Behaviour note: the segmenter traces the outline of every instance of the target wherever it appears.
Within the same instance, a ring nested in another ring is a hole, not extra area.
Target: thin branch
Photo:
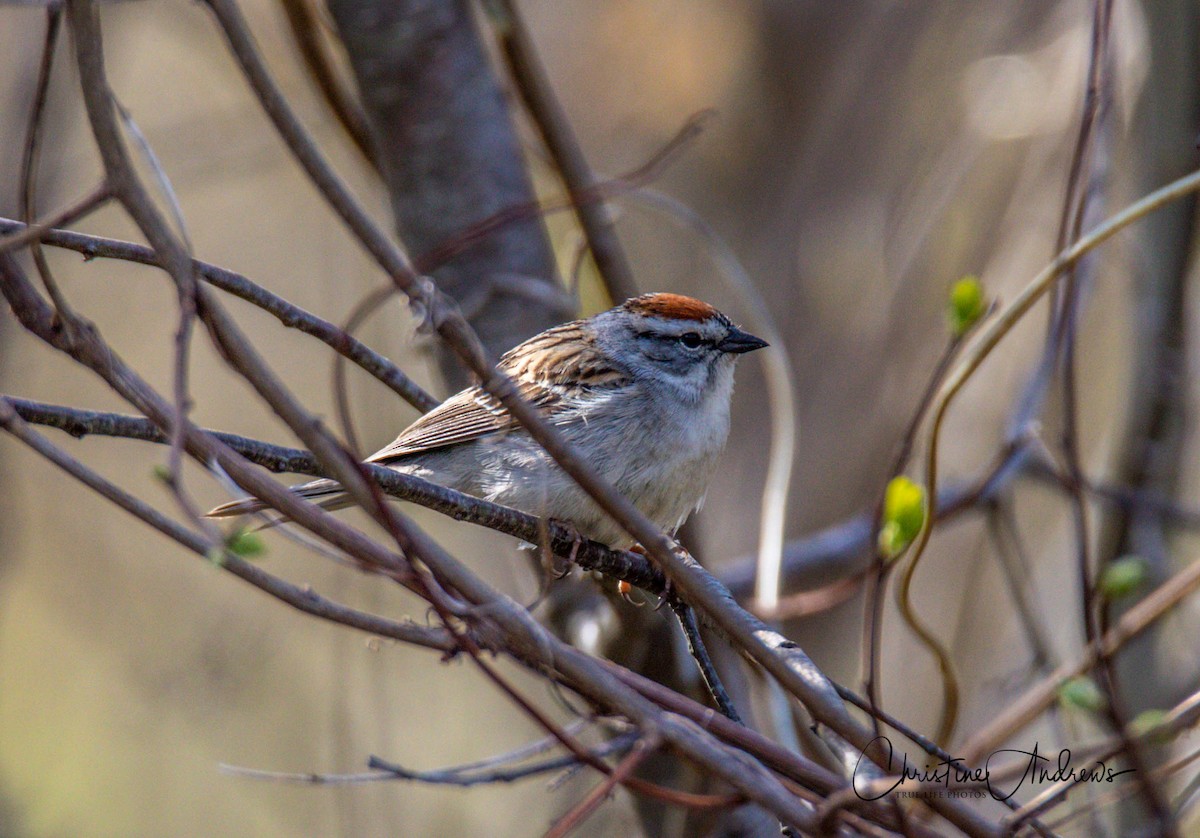
[[[376,756],[369,757],[368,764],[374,771],[352,774],[338,774],[279,772],[226,765],[219,766],[222,773],[253,779],[309,785],[353,785],[372,782],[403,780],[432,785],[448,785],[460,787],[514,782],[572,768],[582,764],[573,753],[513,767],[498,767],[483,771],[471,765],[427,771],[411,769]],[[637,738],[637,733],[625,733],[596,747],[591,752],[598,758],[626,752]],[[500,755],[504,764],[514,761],[511,755]]]
[[[584,155],[568,119],[557,98],[521,14],[512,0],[496,0],[487,5],[500,41],[501,47],[517,89],[541,135],[562,179],[588,243],[595,264],[613,302],[617,303],[637,295],[638,289],[634,275],[615,231],[610,210],[600,201],[586,200],[587,194],[596,188],[597,180]]]
[[[325,101],[366,162],[378,171],[379,165],[371,138],[366,115],[350,87],[338,74],[327,40],[321,36],[322,26],[316,3],[311,0],[280,0],[292,33],[305,64],[316,83]]]
[[[25,422],[56,428],[76,438],[97,435],[160,443],[167,443],[167,437],[152,420],[142,417],[53,405],[10,396],[5,397]],[[319,475],[319,469],[311,452],[278,446],[238,435],[212,431],[205,431],[255,463],[271,471]]]
[[[776,622],[787,621],[813,616],[830,610],[847,602],[857,595],[864,585],[867,572],[861,571],[851,576],[836,581],[816,589],[787,593],[779,600],[774,610],[767,610],[754,601],[750,603],[751,611],[764,620]]]
[[[1194,562],[1156,588],[1130,608],[1094,643],[1085,648],[1079,657],[1062,665],[1040,682],[1020,696],[983,728],[975,733],[962,748],[964,758],[970,761],[988,753],[1054,703],[1060,686],[1068,679],[1090,671],[1102,656],[1110,656],[1169,612],[1184,599],[1200,588],[1200,562]]]
[[[658,178],[675,159],[698,138],[713,115],[712,110],[703,110],[689,117],[675,135],[671,138],[642,165],[631,171],[610,180],[599,182],[589,189],[568,195],[506,207],[459,232],[447,242],[421,254],[414,261],[414,269],[425,274],[468,249],[498,230],[524,219],[567,211],[578,205],[601,202],[635,191]]]
[[[1035,594],[1032,583],[1033,566],[1029,559],[1012,504],[1002,500],[997,500],[987,515],[987,529],[999,560],[999,566],[1011,599],[1025,633],[1035,669],[1043,672],[1054,665],[1054,653],[1047,629],[1035,606]]]
[[[98,494],[192,552],[301,612],[376,635],[443,652],[452,651],[456,646],[446,630],[421,626],[408,621],[395,621],[347,607],[319,595],[308,586],[293,585],[267,572],[183,526],[88,468],[34,431],[21,418],[16,405],[8,398],[0,396],[0,427]]]
[[[37,208],[38,170],[42,147],[42,133],[51,76],[63,15],[61,6],[49,6],[46,13],[46,30],[22,156],[19,190],[19,216],[28,224],[35,223]],[[55,307],[62,311],[69,311],[70,307],[53,275],[39,242],[33,239],[29,247],[31,257],[46,289]]]
[[[183,212],[176,190],[161,161],[132,115],[110,90],[112,104],[124,130],[132,139],[134,147],[140,152],[167,207],[180,243],[190,256],[193,249]]]
[[[198,260],[192,260],[193,267],[199,277],[211,285],[250,303],[275,317],[286,327],[296,329],[319,339],[340,355],[354,362],[423,413],[440,404],[439,400],[424,391],[394,364],[336,325],[313,314],[272,293],[241,274]],[[62,230],[47,230],[39,238],[45,244],[79,252],[87,258],[110,258],[153,266],[161,266],[161,261],[151,248],[129,242]],[[0,218],[0,234],[26,230],[26,225],[11,219]]]
[[[939,666],[942,688],[942,707],[934,740],[944,745],[949,742],[957,720],[958,704],[958,682],[948,650],[918,616],[911,603],[910,594],[917,563],[915,556],[903,567],[895,595],[898,610],[909,629],[935,658]],[[900,446],[875,507],[874,532],[878,532],[883,523],[884,495],[891,480],[901,475],[909,463],[918,433],[941,385],[964,343],[968,333],[952,335],[934,367],[901,439]],[[863,655],[867,665],[865,691],[874,708],[879,706],[879,657],[882,646],[883,599],[889,572],[895,566],[895,557],[886,557],[876,542],[873,575],[868,578],[868,618],[863,637]]]
[[[685,603],[677,599],[672,598],[669,605],[677,618],[688,644],[689,651],[696,662],[709,693],[722,713],[732,721],[739,724],[743,723],[710,657],[700,632],[700,627],[693,610]]]
[[[103,205],[114,196],[106,182],[102,183],[79,199],[39,221],[28,225],[21,224],[19,230],[0,237],[0,254],[8,253],[31,243],[42,240],[57,227],[72,223]]]
[[[436,785],[450,785],[464,787],[485,784],[508,783],[556,771],[578,767],[614,754],[624,754],[641,739],[637,731],[631,731],[587,751],[588,760],[574,753],[513,768],[497,768],[484,771],[466,767],[461,767],[431,771],[416,771],[374,756],[369,758],[369,766],[385,773],[381,779],[401,779]],[[659,798],[676,804],[697,808],[721,808],[737,801],[737,797],[688,794],[640,783],[634,779],[631,785],[643,793],[654,789],[668,793]],[[614,785],[628,780],[626,774],[615,769],[607,774],[604,782]]]
[[[614,769],[611,774],[591,791],[574,807],[559,819],[546,834],[545,838],[564,838],[585,821],[612,791],[617,784],[625,780],[648,757],[657,749],[658,743],[644,738],[639,738],[628,753]]]

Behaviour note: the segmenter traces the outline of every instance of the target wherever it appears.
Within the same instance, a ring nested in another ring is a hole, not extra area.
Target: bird
[[[593,468],[654,523],[672,535],[701,504],[728,437],[736,360],[743,354],[768,346],[767,342],[743,330],[709,303],[673,293],[645,293],[597,315],[549,328],[505,353],[497,366],[515,381],[518,391],[589,461]],[[471,385],[422,416],[366,461],[573,527],[578,534],[616,549],[627,549],[635,543],[552,459],[497,399],[478,386]],[[294,493],[332,511],[353,504],[336,480],[320,479],[292,487]],[[215,507],[207,516],[221,518],[261,512],[268,504],[247,497]]]

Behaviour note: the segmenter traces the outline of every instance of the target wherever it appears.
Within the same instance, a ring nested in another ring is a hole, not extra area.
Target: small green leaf
[[[882,524],[879,535],[879,547],[884,556],[890,559],[899,556],[911,543],[920,531],[926,517],[926,488],[904,476],[898,476],[889,481],[885,494]]]
[[[241,529],[237,529],[226,540],[226,546],[230,552],[242,558],[253,559],[265,553],[266,547],[264,540],[256,533]]]
[[[1060,702],[1066,706],[1075,707],[1092,712],[1099,712],[1107,706],[1107,702],[1103,693],[1093,680],[1085,676],[1080,676],[1070,679],[1063,683],[1059,689],[1058,694]]]
[[[155,464],[152,469],[152,474],[156,479],[165,484],[169,485],[173,482],[171,470],[166,465],[160,464]]]
[[[988,306],[983,287],[978,277],[969,274],[957,281],[950,290],[948,312],[949,326],[954,337],[962,337],[986,312]]]
[[[1150,741],[1160,745],[1169,739],[1169,731],[1165,729],[1159,730],[1167,721],[1168,715],[1165,711],[1158,709],[1148,709],[1138,714],[1130,723],[1131,731],[1135,737],[1148,736]]]
[[[1128,596],[1144,586],[1148,576],[1148,564],[1143,558],[1136,556],[1127,556],[1118,559],[1109,564],[1101,574],[1098,585],[1099,592],[1107,599],[1114,600]]]

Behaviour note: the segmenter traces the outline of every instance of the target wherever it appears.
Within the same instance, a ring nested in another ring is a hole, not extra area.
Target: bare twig
[[[998,556],[1003,577],[1025,633],[1031,651],[1033,664],[1037,670],[1044,671],[1054,665],[1054,652],[1048,636],[1048,631],[1035,606],[1032,578],[1033,567],[1026,552],[1014,511],[1009,503],[1003,500],[997,500],[987,514],[988,531]]]
[[[895,593],[898,610],[909,629],[935,658],[938,664],[942,683],[942,708],[935,740],[942,745],[948,744],[956,723],[958,706],[958,686],[954,668],[947,649],[917,615],[910,599],[911,587],[919,556],[915,553],[904,567]],[[878,707],[878,678],[881,643],[883,597],[889,571],[896,557],[886,557],[877,543],[873,576],[868,581],[868,619],[864,631],[863,658],[867,665],[866,693],[873,706]],[[900,475],[908,465],[921,426],[945,377],[969,333],[952,335],[933,370],[901,440],[900,447],[884,485]],[[883,522],[884,492],[880,492],[876,507],[874,528],[877,533]]]
[[[495,231],[520,220],[569,210],[580,204],[600,202],[633,192],[658,178],[672,162],[699,137],[712,117],[712,111],[705,110],[692,115],[674,135],[644,163],[632,171],[607,181],[600,181],[590,188],[570,195],[508,206],[462,230],[444,244],[418,255],[414,260],[414,266],[418,272],[428,272],[478,243]]]
[[[19,192],[19,215],[28,224],[34,224],[37,211],[38,170],[42,147],[41,135],[54,59],[62,20],[62,6],[55,5],[47,7],[46,18],[46,30],[22,156]],[[69,312],[70,307],[60,290],[37,239],[30,241],[30,253],[43,284],[57,309]]]
[[[484,771],[472,766],[462,766],[426,771],[410,769],[391,761],[374,756],[369,757],[368,765],[373,771],[356,774],[329,774],[276,772],[232,766],[221,766],[222,771],[238,776],[267,780],[293,783],[327,785],[359,784],[365,782],[392,781],[402,780],[434,785],[449,785],[463,787],[500,783],[509,783],[575,767],[581,764],[577,756],[570,754],[521,765],[508,766],[515,760],[504,754],[502,764]],[[592,753],[598,758],[626,752],[636,739],[636,733],[624,733],[592,749]]]
[[[444,652],[455,649],[454,641],[445,630],[423,626],[407,621],[396,621],[352,609],[322,597],[308,586],[293,585],[265,571],[169,518],[143,501],[131,495],[65,453],[28,427],[8,398],[0,397],[0,427],[97,493],[194,553],[302,612],[373,634]]]
[[[330,0],[326,5],[350,63],[371,133],[373,153],[388,190],[396,228],[409,251],[421,254],[457,237],[459,231],[506,207],[536,198],[526,161],[470,3],[462,2],[429,4],[421,0]],[[440,290],[462,307],[486,351],[494,357],[564,319],[554,254],[540,217],[531,217],[494,230],[482,243],[427,272]],[[471,370],[465,370],[450,347],[436,344],[440,369],[454,391],[467,384]],[[535,298],[515,293],[497,279],[505,275],[524,277],[542,292]],[[243,34],[233,33],[220,3],[212,3],[232,44]]]
[[[278,319],[284,326],[297,329],[322,341],[340,355],[354,362],[423,413],[440,403],[437,399],[424,391],[395,365],[339,327],[285,300],[240,274],[199,260],[193,260],[194,269],[199,277],[213,286],[255,305]],[[39,238],[43,243],[79,252],[87,258],[112,258],[141,264],[158,266],[162,262],[152,249],[139,244],[68,231],[51,229],[45,231]],[[15,220],[0,218],[0,233],[13,233],[29,229]]]
[[[559,819],[546,834],[546,838],[564,838],[585,820],[603,801],[618,783],[629,777],[632,773],[657,747],[657,743],[640,737],[629,752],[614,769],[610,775],[590,792],[574,807]]]
[[[637,283],[614,228],[609,210],[601,201],[579,199],[595,188],[597,181],[586,159],[542,65],[532,38],[516,5],[510,0],[496,0],[487,5],[517,90],[525,103],[561,176],[587,240],[595,264],[613,302],[618,303],[638,293]]]
[[[109,200],[113,196],[107,183],[102,183],[76,201],[36,223],[21,225],[21,229],[0,238],[0,254],[7,253],[42,239],[55,228],[73,222],[95,210]]]
[[[973,735],[962,749],[965,758],[969,761],[989,752],[1051,705],[1057,698],[1058,689],[1065,680],[1091,670],[1101,656],[1110,656],[1130,640],[1148,628],[1185,598],[1200,588],[1200,562],[1195,562],[1169,579],[1131,607],[1093,644],[1087,647],[1080,656],[1058,667],[1055,671],[1019,697],[987,725]]]
[[[732,721],[740,724],[742,721],[709,655],[700,632],[700,627],[694,612],[686,603],[673,598],[669,604],[676,616],[687,641],[690,652],[697,664],[708,691],[722,713]]]
[[[316,83],[323,97],[363,158],[372,166],[378,169],[379,164],[374,151],[366,115],[350,87],[339,75],[327,41],[322,35],[322,22],[317,11],[318,5],[310,0],[280,0],[292,33],[305,64]]]

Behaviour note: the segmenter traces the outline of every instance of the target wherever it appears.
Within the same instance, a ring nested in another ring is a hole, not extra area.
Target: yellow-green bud
[[[949,326],[954,337],[962,337],[986,313],[987,305],[982,284],[976,276],[968,275],[957,281],[950,289],[948,311]]]
[[[1102,571],[1097,588],[1105,598],[1111,600],[1128,596],[1144,586],[1148,573],[1148,564],[1143,558],[1136,556],[1126,556],[1113,561]]]
[[[1168,714],[1160,709],[1147,709],[1136,716],[1130,723],[1130,729],[1134,736],[1149,736],[1150,741],[1160,745],[1169,738],[1169,730],[1158,730],[1167,722]]]
[[[885,493],[882,523],[879,535],[879,547],[885,558],[894,558],[904,551],[920,532],[926,516],[926,497],[925,488],[904,476],[897,476],[888,483]]]
[[[1104,709],[1107,704],[1106,698],[1101,690],[1091,678],[1084,676],[1078,676],[1065,681],[1058,690],[1059,701],[1066,706],[1076,707],[1091,712],[1098,712]]]
[[[255,533],[241,529],[237,529],[226,540],[226,546],[230,552],[242,558],[253,559],[265,553],[266,547],[262,537]]]

